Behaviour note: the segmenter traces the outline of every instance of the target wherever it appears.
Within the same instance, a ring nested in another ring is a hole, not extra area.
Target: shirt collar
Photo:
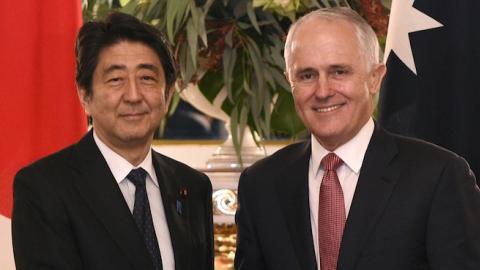
[[[367,122],[353,138],[333,151],[336,155],[340,157],[347,166],[354,172],[358,174],[362,165],[363,161],[366,151],[374,130],[374,123],[372,117]],[[314,168],[318,168],[314,171],[317,172],[320,167],[321,160],[329,153],[316,139],[312,133],[311,138],[311,163]]]
[[[132,169],[141,167],[146,171],[152,180],[154,184],[158,187],[158,182],[155,176],[156,176],[152,160],[152,150],[148,151],[147,155],[143,161],[137,166],[134,166],[124,158],[110,148],[104,143],[101,140],[96,134],[94,129],[93,134],[94,140],[98,147],[101,153],[105,159],[117,183],[119,183],[125,179]]]

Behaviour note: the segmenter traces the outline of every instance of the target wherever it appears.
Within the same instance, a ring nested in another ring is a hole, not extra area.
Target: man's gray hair
[[[322,8],[311,12],[302,17],[291,26],[288,33],[285,45],[284,56],[286,62],[287,62],[291,48],[293,38],[298,27],[306,21],[313,19],[336,20],[343,20],[352,23],[356,30],[358,39],[366,57],[368,67],[374,64],[378,64],[380,60],[379,53],[380,55],[380,48],[377,37],[371,26],[355,11],[350,8],[344,7],[333,7],[331,8]]]

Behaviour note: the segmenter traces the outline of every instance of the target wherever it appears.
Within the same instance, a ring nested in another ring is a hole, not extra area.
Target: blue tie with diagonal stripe
[[[146,176],[147,172],[141,168],[131,170],[127,177],[136,187],[135,194],[135,198],[133,214],[134,219],[142,235],[143,235],[145,244],[150,255],[155,269],[158,270],[163,270],[162,261],[158,243],[154,227],[150,208],[146,188]]]

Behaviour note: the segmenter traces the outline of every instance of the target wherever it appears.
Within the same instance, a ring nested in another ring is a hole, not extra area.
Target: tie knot
[[[138,168],[136,169],[132,169],[128,175],[127,176],[128,179],[137,187],[141,186],[145,186],[146,176],[147,172],[142,168]]]
[[[325,169],[325,171],[336,171],[337,169],[343,162],[335,153],[329,153],[323,158],[321,163],[322,163]]]

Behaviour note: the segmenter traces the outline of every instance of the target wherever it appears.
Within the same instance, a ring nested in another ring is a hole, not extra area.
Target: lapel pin
[[[176,210],[179,215],[182,215],[183,209],[182,201],[187,199],[188,195],[188,190],[185,186],[181,186],[179,190],[179,199],[176,200]]]
[[[179,215],[182,215],[182,202],[180,200],[176,200],[176,210]]]
[[[186,187],[184,186],[182,186],[179,191],[180,198],[184,200],[187,199],[188,195],[188,191]]]

